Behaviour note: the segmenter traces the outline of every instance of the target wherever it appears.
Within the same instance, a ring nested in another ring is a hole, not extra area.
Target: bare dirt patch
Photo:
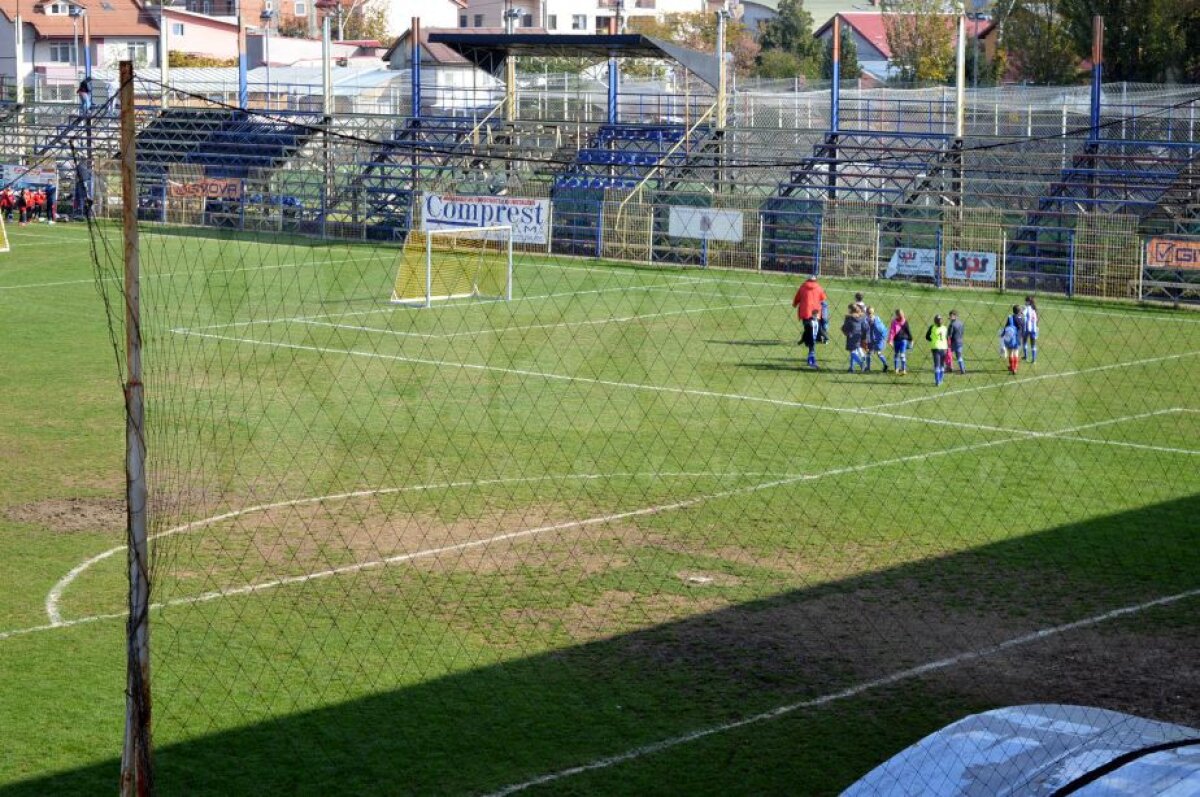
[[[119,498],[56,498],[5,507],[4,516],[14,522],[36,525],[58,534],[66,534],[90,532],[109,534],[122,534],[126,525],[126,512],[124,499]]]

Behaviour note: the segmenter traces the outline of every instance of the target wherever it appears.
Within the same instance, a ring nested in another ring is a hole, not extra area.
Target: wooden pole
[[[133,63],[123,60],[120,65],[120,121],[123,229],[125,272],[124,276],[127,380],[125,387],[126,416],[127,538],[129,577],[127,644],[126,726],[122,756],[120,793],[124,797],[145,797],[155,793],[151,738],[149,622],[150,591],[147,534],[147,490],[145,464],[144,414],[141,357],[139,248],[137,219],[136,140]]]

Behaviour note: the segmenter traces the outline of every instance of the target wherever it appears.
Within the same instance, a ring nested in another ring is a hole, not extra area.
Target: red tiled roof
[[[150,16],[133,0],[73,0],[73,4],[86,9],[90,33],[92,37],[121,36],[157,37],[158,30]],[[39,10],[44,3],[27,0],[0,0],[0,11],[10,22],[15,19],[19,1],[22,20],[33,27],[38,38],[57,37],[71,37],[75,33],[70,15],[48,15]]]
[[[891,60],[892,54],[888,41],[884,12],[842,12],[834,15],[861,36],[887,58]],[[967,31],[969,36],[975,36],[984,32],[991,24],[989,20],[967,19]],[[832,18],[813,33],[817,37],[821,36],[833,26]],[[945,15],[946,23],[954,27],[957,18],[953,15]]]

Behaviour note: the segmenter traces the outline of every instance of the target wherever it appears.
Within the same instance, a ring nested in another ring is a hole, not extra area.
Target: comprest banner
[[[672,206],[670,209],[668,233],[670,237],[737,242],[743,241],[744,214],[740,211],[718,210],[709,208]]]
[[[954,279],[987,282],[995,282],[997,278],[998,254],[986,252],[952,250],[947,253],[945,259],[945,276],[950,279]]]
[[[513,243],[544,244],[549,241],[550,200],[517,197],[479,196],[466,196],[426,193],[421,198],[421,229],[425,231],[476,227],[511,226]]]
[[[185,182],[169,181],[167,188],[168,197],[177,199],[196,198],[207,198],[237,200],[242,199],[242,182],[237,179],[223,179],[213,178]]]
[[[1160,237],[1156,237],[1148,239],[1147,244],[1145,264],[1147,268],[1152,268],[1178,270],[1200,270],[1200,240],[1189,240]]]
[[[893,253],[888,263],[884,277],[890,279],[900,277],[921,277],[934,278],[937,265],[937,251],[933,249],[898,247]]]

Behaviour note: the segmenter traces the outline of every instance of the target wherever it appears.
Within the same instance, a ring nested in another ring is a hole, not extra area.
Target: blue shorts
[[[909,348],[909,342],[905,340],[895,340],[893,344],[895,353],[898,355],[902,355],[906,353]]]
[[[1022,333],[1022,341],[1032,341],[1036,342],[1038,335],[1036,330],[1034,331],[1029,331]]]

